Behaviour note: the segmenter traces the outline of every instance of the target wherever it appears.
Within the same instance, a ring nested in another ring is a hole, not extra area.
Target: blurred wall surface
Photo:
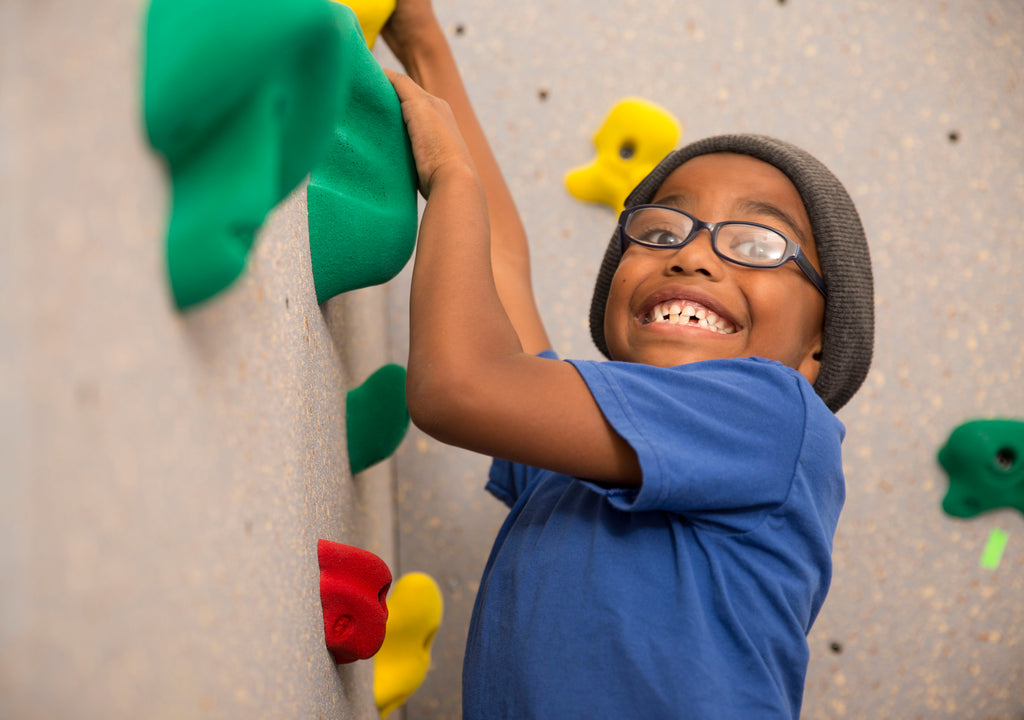
[[[364,319],[387,303],[381,287],[317,306],[310,264],[304,187],[297,188],[269,217],[259,234],[245,273],[224,292],[185,313],[175,310],[168,288],[164,247],[169,198],[165,167],[144,141],[139,95],[144,4],[136,0],[60,4],[5,0],[0,6],[0,224],[6,237],[0,248],[0,668],[0,717],[11,720],[67,718],[376,718],[370,661],[336,667],[325,647],[317,557],[318,538],[364,547],[393,565],[391,472],[376,468],[353,480],[347,464],[345,394],[386,360],[386,334]]]
[[[462,651],[472,602],[505,507],[484,492],[488,459],[445,447],[413,429],[393,460],[353,478],[347,467],[344,395],[383,362],[405,363],[409,268],[390,283],[317,304],[309,264],[304,187],[294,190],[264,224],[244,275],[223,294],[187,313],[175,311],[166,287],[163,246],[169,195],[163,165],[146,146],[139,118],[141,0],[64,3],[6,0],[0,4],[0,356],[0,718],[374,718],[371,662],[335,667],[324,647],[315,545],[319,537],[368,548],[387,560],[394,574],[423,570],[439,580],[446,606],[428,680],[403,711],[407,718],[458,719]],[[555,349],[564,357],[597,359],[586,324],[593,278],[616,218],[609,208],[579,202],[565,191],[563,175],[593,158],[592,136],[616,101],[638,95],[667,107],[684,125],[684,142],[723,132],[761,132],[788,139],[816,154],[844,181],[860,210],[873,252],[878,323],[874,366],[862,390],[843,411],[848,499],[836,538],[833,588],[813,633],[803,718],[1019,720],[1024,712],[1024,519],[1015,509],[956,521],[940,511],[947,481],[934,456],[952,429],[969,418],[1024,417],[1024,297],[1019,276],[1024,249],[1024,6],[1016,0],[896,3],[873,0],[758,0],[502,2],[434,0],[469,88],[519,206],[533,246],[534,286]],[[996,528],[1009,536],[999,568],[983,568],[978,560]],[[376,54],[386,66],[395,62],[380,42]]]

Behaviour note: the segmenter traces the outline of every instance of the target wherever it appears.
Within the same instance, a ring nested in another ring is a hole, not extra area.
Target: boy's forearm
[[[526,234],[512,196],[484,132],[474,111],[443,30],[436,21],[419,28],[415,40],[401,46],[399,57],[409,75],[428,92],[447,101],[451,107],[478,171],[486,195],[491,238],[493,275],[500,299],[526,350],[535,353],[550,347],[533,295],[529,251]]]
[[[458,401],[465,380],[472,376],[482,376],[503,359],[521,354],[522,347],[497,293],[490,266],[486,199],[478,180],[470,173],[455,172],[437,180],[423,214],[413,272],[410,302],[410,344],[408,364],[408,389],[409,409],[415,423],[429,433],[441,437],[458,421]]]

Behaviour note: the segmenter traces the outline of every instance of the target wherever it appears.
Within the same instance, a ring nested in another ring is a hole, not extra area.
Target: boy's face
[[[606,340],[612,359],[669,367],[707,359],[757,356],[778,361],[802,373],[812,383],[817,379],[824,312],[824,298],[793,261],[772,269],[747,268],[722,259],[714,252],[709,232],[703,231],[683,248],[649,248],[629,242],[613,278],[607,303],[604,328]],[[780,170],[762,161],[740,154],[720,153],[699,156],[684,163],[666,179],[651,202],[682,209],[706,222],[751,221],[774,227],[796,241],[815,268],[821,271],[808,217],[796,188]],[[702,310],[713,325],[698,320]]]

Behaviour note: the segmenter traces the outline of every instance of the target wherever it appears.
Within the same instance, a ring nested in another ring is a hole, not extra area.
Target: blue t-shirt
[[[463,676],[464,719],[667,718],[703,719],[798,718],[808,657],[806,637],[831,583],[831,543],[844,497],[840,447],[845,430],[802,375],[776,362],[752,358],[703,361],[668,369],[622,362],[573,362],[611,425],[636,450],[644,478],[639,490],[608,490],[566,475],[495,460],[487,488],[512,508],[488,559],[471,622]]]

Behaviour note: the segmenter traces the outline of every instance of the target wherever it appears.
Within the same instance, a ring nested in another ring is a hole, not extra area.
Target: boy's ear
[[[797,369],[812,385],[816,382],[820,370],[820,366],[822,355],[822,349],[820,339],[809,351]]]

